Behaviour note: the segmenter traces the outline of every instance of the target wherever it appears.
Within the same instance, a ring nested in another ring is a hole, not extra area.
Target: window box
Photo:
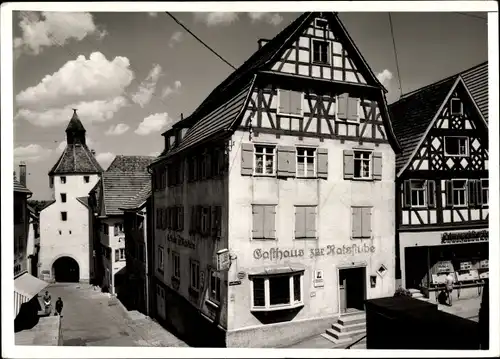
[[[302,307],[304,305],[303,298],[303,271],[284,274],[264,276],[253,276],[250,281],[251,289],[251,311],[270,311],[283,310]]]

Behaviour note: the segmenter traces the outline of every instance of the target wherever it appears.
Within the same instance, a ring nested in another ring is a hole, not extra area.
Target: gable
[[[417,150],[408,165],[407,169],[415,171],[421,170],[438,171],[473,171],[488,170],[488,142],[487,129],[480,113],[466,89],[463,82],[459,79],[444,101],[440,109]]]

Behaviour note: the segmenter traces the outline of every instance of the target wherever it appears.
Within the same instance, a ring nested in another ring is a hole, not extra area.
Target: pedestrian
[[[62,317],[63,302],[61,298],[62,297],[58,297],[58,301],[57,299],[55,306],[56,312],[55,310],[55,315],[60,315]]]
[[[450,272],[449,272],[446,278],[445,286],[448,302],[449,306],[452,306],[452,296],[453,288],[455,280],[454,273]]]
[[[51,296],[48,291],[46,291],[44,296],[43,297],[44,304],[45,308],[45,312],[48,314],[50,313],[51,307]]]

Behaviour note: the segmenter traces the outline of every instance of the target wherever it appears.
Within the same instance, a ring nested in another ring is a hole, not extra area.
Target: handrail
[[[350,344],[346,347],[344,348],[347,349],[351,349],[351,347],[357,344],[367,337],[367,334],[366,334],[362,336]]]

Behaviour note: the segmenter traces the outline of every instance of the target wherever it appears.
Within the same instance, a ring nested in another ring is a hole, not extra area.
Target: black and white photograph
[[[271,2],[146,2],[6,3],[1,8],[2,50],[2,356],[12,358],[231,356],[347,357],[379,355],[500,356],[498,165],[498,3],[491,1]],[[8,274],[14,254],[14,279]]]

